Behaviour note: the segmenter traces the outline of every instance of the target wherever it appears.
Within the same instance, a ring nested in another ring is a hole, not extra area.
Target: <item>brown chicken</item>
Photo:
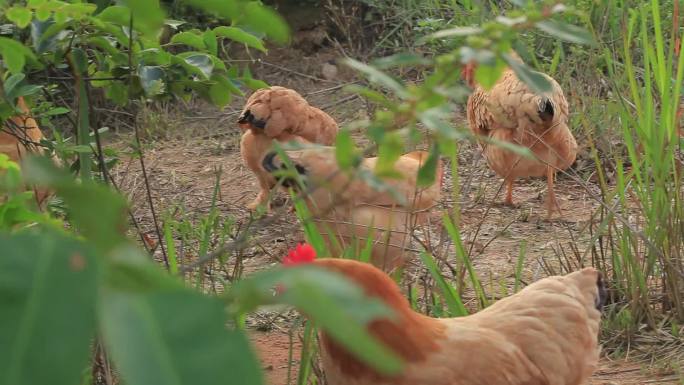
[[[275,86],[258,90],[250,96],[238,119],[238,126],[245,131],[241,140],[241,155],[246,166],[256,174],[260,187],[260,191],[254,201],[246,206],[250,209],[254,209],[259,205],[267,202],[270,190],[275,186],[275,179],[263,169],[261,162],[266,151],[271,148],[273,140],[280,142],[302,139],[309,142],[326,145],[333,145],[338,131],[338,126],[334,119],[321,110],[312,106],[300,95],[296,91],[282,87]]]
[[[425,223],[429,217],[430,209],[438,203],[441,192],[442,166],[438,161],[435,182],[427,188],[418,188],[416,181],[419,168],[427,160],[428,152],[416,151],[400,157],[393,167],[404,177],[400,179],[384,178],[383,182],[390,190],[377,191],[358,175],[373,173],[378,158],[365,158],[356,172],[342,172],[337,165],[334,147],[318,147],[286,152],[308,189],[307,204],[319,232],[323,234],[329,249],[335,255],[340,255],[345,248],[351,246],[357,253],[365,247],[368,240],[372,238],[371,262],[385,271],[392,271],[405,263],[405,251],[411,238],[411,232],[417,226]],[[274,151],[264,157],[263,168],[271,173],[287,168]],[[283,185],[295,186],[294,180],[283,179]]]
[[[10,160],[19,163],[21,159],[31,152],[42,154],[44,149],[38,145],[44,137],[36,121],[30,115],[30,110],[22,96],[17,99],[17,106],[24,114],[11,117],[9,121],[5,122],[0,133],[0,152],[9,156]],[[36,200],[39,206],[43,204],[48,196],[50,195],[49,191],[41,189],[34,189]]]
[[[549,76],[543,75],[552,84],[552,91],[542,95],[537,94],[516,76],[512,69],[506,68],[498,82],[488,91],[475,84],[474,78],[475,64],[471,63],[465,66],[463,73],[467,83],[474,89],[467,102],[467,116],[470,128],[474,134],[527,147],[532,151],[536,159],[525,158],[493,144],[481,143],[488,164],[496,173],[504,178],[507,190],[504,204],[513,205],[512,190],[515,179],[522,177],[546,176],[548,190],[547,203],[548,217],[556,209],[560,212],[554,193],[554,178],[556,171],[568,169],[575,160],[577,152],[577,144],[568,126],[568,104],[559,84]],[[514,53],[515,60],[521,60]]]
[[[393,376],[382,375],[364,363],[359,361],[324,332],[320,336],[322,363],[328,385],[582,385],[596,368],[600,351],[598,341],[600,310],[607,296],[600,273],[592,268],[585,268],[567,275],[544,278],[479,312],[465,317],[436,319],[414,312],[394,281],[381,271],[371,265],[348,259],[327,258],[311,261],[316,255],[309,245],[301,245],[282,262],[288,265],[307,263],[342,274],[360,286],[368,296],[380,298],[395,312],[394,319],[376,319],[368,324],[369,332],[405,361],[401,374]]]

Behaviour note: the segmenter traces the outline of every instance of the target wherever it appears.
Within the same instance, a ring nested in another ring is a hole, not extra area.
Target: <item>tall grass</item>
[[[626,158],[616,159],[617,187],[605,195],[607,204],[616,197],[620,211],[632,214],[615,221],[613,212],[607,214],[614,237],[611,254],[612,285],[624,303],[618,312],[628,312],[634,328],[643,321],[655,328],[663,317],[678,323],[684,322],[684,272],[682,259],[684,255],[684,200],[681,158],[681,143],[678,116],[681,107],[684,67],[684,51],[677,18],[671,19],[673,33],[663,33],[666,26],[662,24],[660,1],[654,0],[648,4],[630,11],[625,31],[622,52],[616,52],[617,62],[613,62],[611,77],[614,81],[613,88],[618,95],[619,119],[622,137],[627,150]]]

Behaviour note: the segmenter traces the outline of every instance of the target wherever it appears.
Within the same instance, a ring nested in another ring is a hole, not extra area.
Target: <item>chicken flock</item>
[[[414,151],[399,157],[393,166],[403,178],[381,178],[385,188],[379,191],[370,178],[379,159],[365,156],[352,171],[338,167],[334,146],[339,128],[335,120],[323,111],[311,105],[294,90],[276,86],[256,91],[249,98],[237,121],[243,132],[240,149],[244,163],[256,176],[259,187],[257,197],[246,206],[252,210],[261,205],[269,206],[269,197],[273,187],[293,188],[305,201],[310,217],[327,244],[330,257],[340,257],[350,246],[356,255],[367,252],[370,263],[340,258],[313,259],[311,246],[301,245],[287,257],[288,264],[308,263],[343,275],[360,286],[368,296],[379,298],[395,312],[395,318],[374,320],[367,325],[369,332],[405,361],[402,372],[393,376],[383,375],[356,358],[323,332],[319,339],[323,368],[329,385],[505,385],[583,385],[596,368],[600,349],[598,341],[600,310],[606,295],[600,272],[590,267],[566,275],[545,278],[473,315],[457,318],[431,318],[413,311],[397,285],[388,275],[406,264],[413,229],[429,222],[432,210],[441,200],[443,165],[438,161],[432,185],[418,188],[418,172],[428,159],[428,152]],[[555,197],[553,183],[555,174],[568,168],[576,160],[577,144],[568,126],[568,104],[558,83],[546,76],[553,89],[547,94],[536,94],[507,67],[498,83],[487,91],[474,82],[475,64],[467,64],[463,72],[464,81],[474,90],[467,101],[467,118],[471,131],[478,137],[489,167],[504,179],[507,190],[504,203],[513,205],[512,190],[516,178],[545,176],[548,184],[547,209],[549,216],[560,207]],[[42,152],[33,146],[44,137],[22,97],[16,104],[22,113],[6,122],[0,136],[0,152],[17,162],[29,151]],[[536,158],[530,159],[490,143],[490,139],[512,143],[529,148]],[[274,143],[298,142],[298,148],[276,151]],[[40,203],[48,193],[36,192]]]
[[[328,258],[314,260],[312,246],[300,244],[283,262],[287,264],[310,263],[320,268],[340,273],[360,286],[368,296],[380,298],[396,313],[394,318],[374,320],[367,325],[369,332],[405,361],[402,372],[394,376],[383,375],[356,358],[323,331],[319,337],[321,361],[329,385],[413,384],[440,385],[582,385],[597,367],[600,349],[598,340],[600,313],[606,294],[600,272],[590,267],[566,275],[545,278],[477,313],[466,317],[435,319],[414,312],[396,284],[388,275],[405,264],[408,258],[407,248],[414,228],[429,222],[431,210],[441,201],[443,165],[438,161],[432,185],[418,188],[418,171],[427,161],[428,153],[423,151],[410,152],[398,158],[393,166],[402,179],[381,178],[385,188],[381,190],[364,175],[372,174],[378,160],[373,157],[362,158],[352,171],[339,168],[334,145],[338,126],[330,116],[310,105],[296,92],[279,87],[258,90],[247,102],[237,122],[244,131],[241,149],[246,166],[257,175],[261,189],[250,209],[268,202],[269,191],[275,186],[292,189],[303,198],[312,221],[327,244]],[[548,188],[546,204],[549,218],[561,208],[554,195],[554,175],[572,165],[577,153],[577,144],[568,126],[568,104],[558,83],[544,74],[552,86],[550,93],[536,94],[508,67],[493,88],[486,90],[474,82],[475,64],[467,64],[462,77],[473,90],[467,102],[467,118],[471,131],[478,139],[489,167],[503,178],[507,189],[504,204],[513,205],[512,189],[515,179],[523,177],[546,177]],[[496,145],[492,141],[506,142],[529,148],[534,156],[533,160]],[[339,257],[350,247],[357,256],[370,246],[369,263]],[[273,143],[297,142],[296,149],[274,150]]]

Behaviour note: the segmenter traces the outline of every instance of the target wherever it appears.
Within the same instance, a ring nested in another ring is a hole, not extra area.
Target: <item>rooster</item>
[[[474,77],[476,63],[469,63],[464,67],[463,76],[470,87],[474,89],[467,102],[467,117],[471,131],[477,135],[515,144],[529,148],[537,159],[523,157],[501,147],[481,142],[488,165],[498,174],[504,178],[507,190],[504,203],[513,207],[512,190],[515,179],[523,177],[546,176],[548,192],[547,201],[547,210],[549,219],[556,208],[560,212],[554,193],[554,178],[556,171],[566,169],[572,165],[577,155],[577,144],[568,126],[568,104],[559,84],[549,76],[543,75],[552,87],[550,92],[540,95],[534,92],[516,76],[512,69],[506,68],[498,82],[488,91],[475,84]],[[514,60],[522,61],[517,55],[513,54]]]
[[[323,368],[329,385],[418,385],[579,385],[584,383],[596,369],[600,351],[598,340],[600,310],[606,298],[606,292],[600,272],[592,268],[587,268],[562,276],[553,276],[537,281],[515,294],[499,301],[482,311],[465,317],[439,319],[428,317],[413,311],[397,285],[389,276],[371,265],[348,259],[327,258],[315,260],[315,252],[310,245],[299,245],[282,262],[287,265],[310,263],[323,269],[339,273],[360,286],[369,297],[375,297],[385,302],[395,313],[393,318],[372,320],[367,326],[371,334],[404,360],[404,367],[398,375],[389,376],[379,373],[353,356],[338,343],[322,332],[319,339]]]
[[[271,148],[274,140],[281,142],[285,142],[293,140],[303,140],[308,142],[326,145],[333,145],[338,131],[338,126],[334,119],[321,110],[312,106],[296,91],[282,87],[275,86],[258,90],[249,97],[238,119],[238,126],[245,131],[241,140],[241,154],[245,164],[257,177],[261,189],[254,201],[246,206],[250,209],[254,210],[258,206],[268,201],[269,192],[275,185],[275,179],[266,172],[261,165],[265,152]]]
[[[23,97],[17,98],[17,107],[23,114],[13,116],[5,123],[0,131],[0,153],[6,154],[10,160],[18,163],[31,152],[42,154],[44,149],[39,145],[41,140],[44,139],[43,133],[35,120],[30,114],[30,110]],[[34,190],[36,201],[41,207],[50,194],[47,190],[39,189]]]
[[[357,252],[364,247],[368,239],[372,238],[371,261],[385,271],[391,271],[402,266],[405,261],[405,250],[410,239],[412,229],[426,222],[431,208],[439,202],[441,193],[442,165],[438,162],[434,183],[426,188],[418,188],[417,183],[418,169],[427,161],[428,153],[424,151],[415,151],[402,156],[396,161],[394,168],[401,174],[402,179],[384,179],[385,191],[379,191],[369,185],[368,178],[360,178],[361,174],[371,175],[379,158],[362,158],[359,168],[354,172],[340,170],[336,160],[334,147],[317,147],[285,152],[303,179],[308,191],[307,200],[308,207],[320,233],[324,234],[330,250],[334,253],[340,253],[348,246],[354,246]],[[273,173],[287,168],[274,151],[264,157],[263,166],[266,171]],[[283,185],[296,186],[295,181],[281,176]]]

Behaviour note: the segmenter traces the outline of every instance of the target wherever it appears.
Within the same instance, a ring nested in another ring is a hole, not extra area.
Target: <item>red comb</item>
[[[314,261],[316,257],[316,253],[314,248],[310,244],[304,243],[300,243],[295,248],[290,250],[288,254],[283,260],[283,265],[288,266],[310,263]]]

